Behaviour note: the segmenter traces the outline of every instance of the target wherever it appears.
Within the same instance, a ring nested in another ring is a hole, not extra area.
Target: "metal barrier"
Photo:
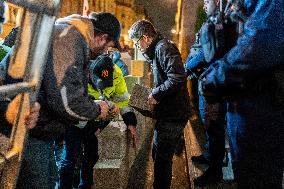
[[[21,94],[21,102],[18,110],[18,114],[14,123],[12,133],[9,142],[7,152],[0,154],[0,168],[2,172],[0,183],[0,189],[11,189],[15,188],[21,163],[24,146],[25,146],[26,130],[24,123],[24,114],[36,100],[45,66],[46,60],[52,37],[53,28],[56,17],[60,7],[61,1],[59,0],[7,0],[7,2],[11,3],[23,8],[21,23],[14,50],[9,66],[8,73],[13,77],[19,79],[23,79],[23,82],[4,86],[0,86],[0,99],[13,97],[17,94]]]

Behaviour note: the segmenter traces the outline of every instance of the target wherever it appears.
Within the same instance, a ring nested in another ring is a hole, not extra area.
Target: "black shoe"
[[[209,167],[203,174],[195,179],[194,180],[194,185],[199,187],[203,187],[208,185],[215,184],[219,183],[222,179],[223,178],[222,171],[217,171]]]
[[[205,158],[203,154],[202,155],[196,156],[192,156],[191,159],[193,163],[201,164],[205,164],[209,165],[210,164],[210,160],[209,160],[206,158]]]
[[[183,152],[185,146],[185,142],[183,138],[183,136],[180,140],[179,138],[180,142],[179,140],[177,147],[176,145],[175,154],[177,156],[181,156]]]

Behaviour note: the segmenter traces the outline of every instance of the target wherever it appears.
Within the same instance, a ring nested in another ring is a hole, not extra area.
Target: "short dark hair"
[[[151,37],[155,37],[157,35],[157,31],[156,29],[150,21],[146,20],[138,20],[132,25],[128,32],[130,40],[131,39],[138,39],[143,35],[145,35]]]
[[[107,37],[106,39],[108,40],[106,41],[115,41],[115,39],[107,33],[101,31],[96,29],[95,27],[94,29],[94,36],[98,36],[105,35],[106,33]]]

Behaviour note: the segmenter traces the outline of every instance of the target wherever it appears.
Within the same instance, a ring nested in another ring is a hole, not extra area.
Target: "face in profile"
[[[214,12],[216,8],[216,5],[215,0],[204,0],[204,5],[203,7],[207,15],[208,16],[213,15]]]
[[[143,35],[141,37],[137,39],[133,39],[133,40],[135,47],[143,53],[146,51],[149,46],[150,42],[149,44],[149,38],[147,36]]]
[[[109,48],[114,47],[115,44],[113,40],[109,40],[107,36],[107,34],[103,34],[105,35],[97,36],[95,37],[94,44],[92,50],[92,56],[91,58],[93,59],[102,54],[107,54],[109,49]]]

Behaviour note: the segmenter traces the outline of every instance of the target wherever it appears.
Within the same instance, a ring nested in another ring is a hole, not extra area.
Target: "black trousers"
[[[186,126],[187,120],[183,121],[179,121],[171,122],[164,120],[157,120],[155,127],[154,134],[154,141],[152,151],[152,156],[154,163],[154,183],[153,185],[154,189],[169,189],[171,185],[172,171],[172,159],[177,145],[183,132],[184,127]]]

